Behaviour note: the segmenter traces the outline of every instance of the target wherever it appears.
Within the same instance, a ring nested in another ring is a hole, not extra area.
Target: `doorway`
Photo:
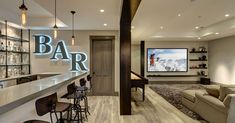
[[[114,51],[114,43],[115,37],[113,36],[91,36],[90,39],[91,42],[89,43],[91,44],[90,49],[91,49],[90,56],[90,71],[93,75],[93,78],[91,83],[92,85],[92,95],[101,96],[107,96],[114,95],[114,60],[115,56]]]

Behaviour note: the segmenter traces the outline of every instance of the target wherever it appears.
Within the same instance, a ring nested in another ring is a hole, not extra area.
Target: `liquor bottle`
[[[0,63],[2,66],[3,62],[3,56],[4,55],[0,54]]]
[[[1,50],[3,50],[3,42],[1,40],[0,49]]]
[[[8,41],[7,50],[10,51],[11,49],[11,45],[10,41]]]
[[[1,44],[3,52],[5,49],[6,51],[5,46],[3,42],[2,40]]]

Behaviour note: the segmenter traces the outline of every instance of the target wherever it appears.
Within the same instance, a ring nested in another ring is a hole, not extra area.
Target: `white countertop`
[[[38,80],[33,81],[31,82],[13,86],[7,88],[1,89],[0,90],[0,114],[10,110],[33,99],[42,95],[50,91],[54,87],[59,86],[64,83],[78,78],[86,74],[88,72],[70,72],[50,77]]]
[[[1,77],[0,82],[4,82],[15,79],[19,78],[32,76],[37,75],[52,75],[61,74],[61,73],[47,72],[45,73],[31,74],[23,75],[15,76],[7,78],[2,78]]]

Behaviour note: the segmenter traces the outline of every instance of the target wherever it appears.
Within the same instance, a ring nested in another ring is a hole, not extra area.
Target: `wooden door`
[[[103,39],[95,40],[96,39],[92,40],[92,52],[91,57],[92,55],[91,62],[91,71],[94,75],[93,74],[92,87],[92,94],[95,95],[103,95],[101,96],[108,95],[113,95],[114,93],[113,71],[113,69],[114,63],[113,65],[114,56],[112,46],[112,40],[106,40],[108,39],[101,40]]]

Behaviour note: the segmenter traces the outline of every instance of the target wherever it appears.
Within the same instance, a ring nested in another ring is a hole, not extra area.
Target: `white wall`
[[[188,69],[188,72],[147,72],[147,48],[188,48],[188,52],[189,51],[193,48],[197,48],[196,49],[202,46],[206,47],[208,50],[208,42],[204,41],[145,41],[145,76],[148,75],[197,75],[197,71],[201,71],[200,70],[190,69]],[[171,77],[153,77],[148,79],[151,81],[199,81],[199,77],[175,77],[177,78]],[[199,54],[188,54],[188,58],[197,58]],[[188,60],[188,67],[189,67],[193,64],[198,64],[200,63],[193,62],[189,62]],[[206,74],[208,74],[208,70],[205,70]]]
[[[228,84],[235,84],[235,47],[234,49],[235,43],[235,36],[230,36],[232,37],[228,37],[211,41],[209,43],[209,62],[210,68],[209,70],[211,81],[219,83]]]
[[[62,31],[60,30],[58,33],[58,38],[56,39],[63,40],[64,40],[67,46],[69,51],[73,51],[73,52],[77,51],[86,53],[88,57],[87,63],[86,63],[88,68],[89,68],[90,62],[90,36],[115,36],[115,91],[118,92],[119,90],[119,76],[120,72],[119,61],[119,32],[117,31],[75,31],[75,38],[76,36],[75,46],[71,46],[71,31],[66,30]],[[71,66],[69,62],[61,61],[62,60],[55,62],[50,61],[51,54],[50,54],[46,56],[37,56],[33,54],[35,48],[34,43],[34,39],[32,36],[31,51],[31,57],[32,73],[54,72],[62,73],[63,72],[69,71]],[[31,35],[38,34],[44,34],[49,35],[53,37],[53,31],[47,30],[42,30],[40,31],[31,31]],[[53,40],[53,45],[55,45],[58,40]]]
[[[132,44],[131,49],[131,70],[139,74],[140,74],[140,45],[138,44]]]

